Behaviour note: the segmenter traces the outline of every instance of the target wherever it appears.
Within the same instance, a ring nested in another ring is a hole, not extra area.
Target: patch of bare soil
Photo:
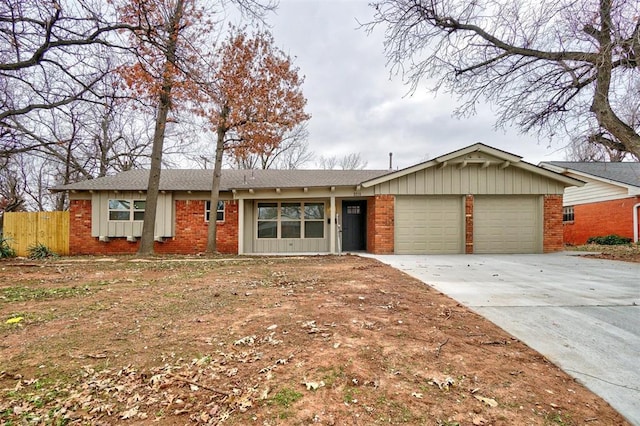
[[[406,275],[376,261],[354,256],[322,257],[207,259],[167,258],[144,261],[122,257],[114,261],[63,259],[45,262],[0,261],[0,424],[129,424],[329,425],[418,424],[433,425],[628,425],[615,410],[529,347],[444,295]]]
[[[590,257],[597,258],[630,262],[640,263],[640,244],[618,245],[601,245],[589,244],[587,245],[579,246],[571,248],[572,250],[590,252],[596,252],[592,254],[585,254],[585,257]]]

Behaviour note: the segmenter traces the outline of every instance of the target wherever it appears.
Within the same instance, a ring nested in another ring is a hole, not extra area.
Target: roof
[[[522,157],[481,143],[477,143],[461,149],[442,155],[431,160],[426,161],[407,168],[375,177],[370,180],[362,183],[362,187],[369,187],[425,169],[432,167],[441,167],[456,164],[462,166],[473,163],[480,163],[486,166],[498,163],[503,167],[514,166],[562,183],[567,186],[583,186],[584,182],[561,174],[555,171],[545,169],[541,167],[522,161]],[[481,153],[480,157],[475,153]]]
[[[640,187],[640,162],[575,162],[554,161],[541,163],[541,166],[545,167],[548,165],[555,166],[550,168],[559,173],[573,171],[619,183],[632,186]]]
[[[236,189],[255,189],[319,187],[344,186],[355,186],[365,181],[390,173],[387,170],[241,170],[226,169],[222,171],[220,190],[225,191]],[[116,175],[86,180],[71,184],[54,187],[51,191],[86,191],[90,190],[99,191],[117,190],[122,191],[146,191],[149,177],[149,170],[133,170],[120,173]],[[213,170],[177,169],[163,169],[161,173],[160,185],[159,189],[166,191],[211,191]]]

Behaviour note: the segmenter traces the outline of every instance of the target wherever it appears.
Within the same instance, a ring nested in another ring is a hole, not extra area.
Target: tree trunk
[[[214,168],[213,173],[212,185],[210,201],[210,218],[208,228],[208,233],[206,253],[213,254],[217,252],[217,231],[216,227],[217,205],[219,198],[219,190],[221,177],[222,163],[224,148],[224,141],[227,129],[223,126],[218,126],[217,131],[217,136]],[[225,111],[228,113],[228,108],[224,107],[223,110],[223,115],[226,116]]]
[[[142,255],[150,255],[154,253],[154,243],[155,223],[161,171],[163,144],[167,118],[170,107],[170,95],[171,85],[167,90],[163,87],[160,99],[154,134],[149,177],[148,182],[143,227],[138,253]]]
[[[173,87],[172,65],[176,60],[177,41],[180,28],[179,24],[183,15],[184,1],[178,0],[172,15],[167,25],[169,29],[169,35],[165,55],[166,59],[163,72],[163,80],[160,92],[158,109],[154,133],[149,178],[148,182],[143,227],[138,253],[142,255],[150,255],[154,253],[154,237],[157,205],[161,172],[163,148],[167,119],[171,104],[171,91]]]

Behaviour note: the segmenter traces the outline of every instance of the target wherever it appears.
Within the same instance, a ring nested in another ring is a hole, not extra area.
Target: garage
[[[463,252],[463,198],[458,196],[398,196],[396,200],[395,240],[396,253],[401,254],[455,254]]]
[[[493,253],[542,253],[542,213],[541,196],[511,196],[476,196],[474,202],[473,234],[474,253],[484,254]]]
[[[374,253],[420,254],[538,253],[563,250],[562,195],[566,186],[583,186],[583,182],[522,161],[520,157],[479,143],[406,168],[382,175],[361,184],[356,195],[365,196],[371,194],[368,202],[367,251]]]

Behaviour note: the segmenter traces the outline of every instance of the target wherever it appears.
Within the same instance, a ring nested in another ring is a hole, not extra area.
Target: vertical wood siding
[[[18,256],[27,256],[29,247],[39,244],[43,244],[56,254],[61,255],[69,255],[69,211],[57,211],[55,212],[8,212],[4,214],[4,238],[7,238],[10,246],[15,249]]]
[[[504,195],[525,194],[529,195],[540,194],[562,194],[564,189],[562,184],[542,176],[512,166],[504,168],[497,166],[491,166],[484,168],[476,164],[471,164],[459,169],[456,165],[441,167],[431,167],[375,186],[375,194],[416,195],[446,195],[485,194]]]

